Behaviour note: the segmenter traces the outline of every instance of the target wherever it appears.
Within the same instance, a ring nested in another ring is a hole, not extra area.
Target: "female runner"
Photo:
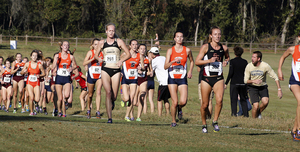
[[[101,72],[102,62],[98,62],[98,60],[95,60],[94,55],[95,57],[95,49],[98,45],[100,40],[98,38],[94,38],[92,41],[91,46],[90,45],[91,49],[90,52],[89,50],[84,60],[83,65],[84,66],[88,66],[87,79],[88,96],[87,100],[88,104],[89,105],[91,105],[94,92],[94,88],[96,84],[96,117],[100,119],[101,118],[100,113],[101,95],[102,83],[101,76]],[[87,109],[87,117],[90,118],[91,118],[91,108],[92,107],[88,106]],[[102,60],[103,60],[103,54],[101,51],[98,57]],[[82,96],[85,97],[85,96],[86,95]]]
[[[13,113],[16,113],[17,109],[16,105],[17,101],[17,95],[19,91],[18,101],[19,101],[20,109],[22,106],[22,110],[21,113],[23,113],[25,112],[23,100],[21,104],[21,101],[22,93],[24,86],[24,75],[21,75],[20,73],[22,70],[25,64],[26,63],[22,61],[22,55],[21,53],[17,53],[15,56],[16,60],[12,63],[12,70],[15,71],[13,70],[17,69],[17,71],[13,76],[13,81],[12,79],[13,85],[13,103],[14,109]]]
[[[103,84],[103,86],[106,92],[106,109],[108,117],[108,123],[112,123],[112,109],[114,109],[114,103],[117,98],[117,96],[119,88],[119,83],[121,75],[121,71],[120,68],[123,62],[124,61],[130,58],[130,54],[128,49],[125,44],[124,41],[116,37],[115,33],[115,29],[116,29],[114,24],[108,24],[107,26],[106,24],[106,29],[107,39],[103,40],[100,41],[98,46],[96,48],[96,52],[94,58],[100,62],[101,64],[102,60],[99,56],[101,51],[103,52],[103,64],[101,73],[101,77]],[[121,49],[123,49],[126,54],[126,55],[121,58],[120,59]]]
[[[123,75],[121,83],[122,86],[123,100],[126,106],[128,101],[129,102],[128,104],[126,113],[125,118],[126,121],[130,121],[134,119],[133,116],[133,108],[134,102],[133,104],[135,94],[136,92],[137,85],[138,69],[137,69],[139,65],[142,65],[142,69],[144,69],[144,62],[143,58],[145,58],[139,53],[137,53],[138,42],[134,39],[132,39],[129,44],[130,44],[130,50],[131,58],[123,62],[122,71],[122,75]],[[129,118],[129,114],[132,114],[131,119]]]
[[[81,88],[81,93],[79,97],[81,105],[81,111],[84,111],[86,104],[86,97],[88,93],[87,91],[87,87],[86,82],[87,78],[81,71],[81,69],[78,65],[78,69],[77,67],[79,74],[77,77],[75,77],[75,79],[79,84]],[[73,76],[75,76],[75,75],[74,73]],[[100,112],[99,115],[100,117]]]
[[[22,74],[28,73],[27,84],[27,89],[29,96],[29,102],[30,114],[28,115],[36,115],[36,112],[33,112],[34,106],[33,101],[39,101],[40,99],[40,79],[38,78],[45,76],[45,72],[43,67],[40,63],[39,64],[37,59],[38,57],[38,50],[33,50],[31,53],[31,61],[30,61],[27,63],[25,65],[21,73]]]
[[[194,64],[194,62],[191,50],[183,45],[183,33],[181,32],[175,32],[174,36],[175,44],[173,47],[167,50],[166,58],[164,68],[169,70],[168,71],[168,86],[170,93],[172,101],[171,113],[172,119],[171,127],[175,127],[177,125],[176,122],[176,111],[178,111],[178,119],[181,120],[182,118],[182,108],[186,105],[187,101],[188,93],[188,87],[187,78],[191,79],[192,77],[192,72]],[[188,72],[187,71],[187,59],[191,60],[190,61],[190,68]],[[179,102],[178,104],[178,99],[177,92],[179,92],[180,96]]]
[[[5,67],[0,66],[1,70],[0,76],[2,76],[1,85],[2,83],[2,96],[4,104],[6,104],[6,108],[5,110],[7,113],[9,108],[11,97],[13,92],[11,82],[12,75],[16,72],[17,72],[18,69],[12,70],[11,67],[11,63],[13,62],[14,58],[15,57],[11,56],[6,59],[4,63],[5,63]]]
[[[145,71],[139,70],[138,69],[137,90],[134,99],[134,105],[136,105],[138,106],[138,110],[137,117],[136,121],[141,121],[140,117],[143,110],[144,108],[144,112],[146,115],[147,107],[147,97],[146,99],[147,91],[147,83],[148,85],[147,76],[148,72],[152,73],[151,63],[150,62],[146,54],[147,48],[145,44],[140,44],[138,48],[139,53],[144,57],[144,67]],[[141,67],[141,65],[138,66]]]
[[[221,34],[221,29],[215,26],[210,29],[209,36],[208,44],[204,44],[200,49],[199,53],[196,59],[195,63],[197,66],[204,65],[203,78],[202,76],[201,86],[202,102],[201,111],[202,125],[203,123],[202,130],[203,133],[207,133],[206,114],[206,110],[208,106],[209,100],[210,95],[212,90],[214,91],[216,100],[215,110],[215,114],[213,119],[212,126],[214,127],[213,131],[218,133],[219,129],[217,121],[219,117],[222,108],[224,89],[223,66],[225,67],[230,59],[227,46],[220,44]],[[222,60],[225,55],[225,61]]]
[[[71,77],[71,72],[78,67],[77,66],[75,59],[76,58],[72,55],[67,53],[69,49],[69,42],[67,41],[63,41],[60,48],[61,52],[55,55],[52,67],[52,70],[56,70],[55,87],[58,99],[57,101],[58,115],[60,117],[66,117],[66,110],[65,105],[62,101],[67,101],[70,96],[71,88],[71,83],[74,78],[75,77]],[[65,99],[62,98],[64,97]]]

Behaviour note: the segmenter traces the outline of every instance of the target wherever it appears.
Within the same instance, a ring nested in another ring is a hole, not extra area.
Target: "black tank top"
[[[222,67],[219,66],[222,66],[223,58],[225,54],[225,52],[223,48],[222,44],[219,44],[220,48],[219,50],[215,50],[211,45],[212,44],[208,43],[208,50],[206,54],[204,56],[204,60],[208,60],[213,57],[218,57],[216,61],[214,63],[210,63],[206,65],[205,66],[203,75],[206,76],[218,75],[222,75]]]

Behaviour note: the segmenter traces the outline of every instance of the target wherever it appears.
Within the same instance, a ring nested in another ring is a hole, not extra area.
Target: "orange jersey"
[[[141,54],[137,53],[135,58],[132,57],[124,62],[123,63],[123,67],[122,71],[125,76],[126,80],[127,79],[133,80],[131,79],[137,79],[138,71],[137,73],[137,68],[139,64],[140,60],[140,55]]]
[[[31,67],[31,61],[29,62],[28,71],[27,69],[28,73],[27,84],[29,84],[34,87],[37,86],[41,85],[40,84],[40,79],[37,78],[37,74],[38,75],[41,73],[39,68],[39,64],[41,63],[37,63],[36,67],[34,68]]]
[[[174,79],[181,79],[185,77],[186,76],[186,72],[187,64],[186,65],[187,59],[187,53],[186,48],[184,45],[182,51],[178,53],[175,51],[175,47],[176,46],[172,47],[172,53],[170,57],[170,61],[172,61],[178,58],[181,60],[178,62],[173,63],[168,69],[170,77]]]
[[[57,63],[57,75],[62,76],[70,76],[70,72],[67,70],[71,67],[71,63],[72,63],[70,54],[69,53],[66,59],[64,59],[61,57],[61,53],[57,54],[59,55]]]
[[[97,79],[101,78],[101,72],[102,62],[100,63],[96,60],[94,59],[93,61],[88,64],[88,70],[89,74],[92,79]],[[91,55],[90,59],[93,58],[94,58],[95,54],[95,50],[91,50],[92,54],[92,57]],[[101,51],[99,55],[99,58],[103,59],[103,52]]]
[[[294,51],[293,55],[292,56],[292,77],[293,75],[296,81],[300,81],[300,56],[299,45],[296,45]]]
[[[14,75],[15,76],[24,76],[19,73],[22,71],[22,70],[25,64],[25,62],[17,63],[19,62],[15,61],[16,65],[15,63],[15,69],[19,69],[17,71]]]

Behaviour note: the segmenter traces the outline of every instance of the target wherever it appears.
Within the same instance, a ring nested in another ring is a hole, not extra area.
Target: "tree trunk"
[[[293,0],[289,0],[289,4],[291,5],[289,5],[291,9],[290,8],[289,14],[286,19],[284,24],[282,33],[281,38],[281,44],[282,46],[285,42],[286,35],[289,23],[290,22],[292,17],[293,17],[295,8],[295,1]]]
[[[243,7],[242,11],[243,9],[242,15],[243,13],[243,24],[242,27],[243,25],[242,29],[243,27],[242,31],[243,37],[242,41],[244,41],[245,37],[246,25],[247,11],[247,7],[246,0],[244,0],[243,3]]]
[[[200,20],[201,16],[201,12],[203,5],[202,7],[203,1],[204,0],[199,0],[199,8],[197,20],[196,25],[195,35],[194,33],[195,39],[194,38],[195,44],[196,47],[197,45],[197,39],[199,28]]]
[[[53,21],[52,23],[52,30],[53,36],[52,37],[52,41],[54,41],[55,32],[54,27]]]
[[[253,42],[256,36],[256,30],[254,16],[256,16],[256,14],[253,10],[253,6],[254,5],[250,4],[250,8],[251,22],[251,27],[252,25],[251,30],[252,28],[251,37],[251,42]]]
[[[148,15],[145,19],[143,26],[143,30],[142,35],[145,36],[147,31],[147,26],[149,22],[148,20],[148,18],[149,20]]]

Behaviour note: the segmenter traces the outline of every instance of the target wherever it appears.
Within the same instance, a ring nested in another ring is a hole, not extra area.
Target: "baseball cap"
[[[158,52],[159,54],[159,48],[157,47],[152,47],[149,51],[149,52],[157,54]]]

